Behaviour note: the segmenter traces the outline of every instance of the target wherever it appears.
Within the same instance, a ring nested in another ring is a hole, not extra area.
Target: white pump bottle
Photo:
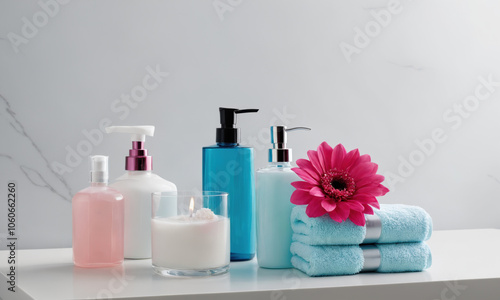
[[[120,192],[124,197],[124,257],[130,259],[144,259],[151,258],[151,193],[156,192],[176,192],[177,189],[175,184],[164,179],[152,172],[152,157],[148,155],[147,150],[144,148],[145,136],[154,136],[155,126],[112,126],[106,128],[106,133],[126,133],[131,134],[132,148],[125,160],[125,168],[127,172],[116,180],[111,186]],[[176,207],[170,208],[176,211]]]

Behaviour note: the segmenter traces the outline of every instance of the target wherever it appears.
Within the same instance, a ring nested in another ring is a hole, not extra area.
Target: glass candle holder
[[[217,275],[225,273],[229,270],[230,256],[230,226],[227,205],[227,193],[219,192],[204,192],[200,195],[187,192],[152,193],[152,263],[154,271],[158,274],[165,276],[200,276]]]

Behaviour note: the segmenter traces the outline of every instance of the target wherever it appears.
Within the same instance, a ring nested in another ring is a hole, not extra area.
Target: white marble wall
[[[213,143],[218,122],[218,106],[255,107],[262,109],[257,115],[242,116],[239,121],[245,142],[256,146],[256,167],[265,166],[267,130],[269,124],[305,125],[314,128],[310,133],[298,132],[289,138],[297,159],[326,139],[332,145],[342,142],[349,149],[357,147],[379,163],[381,171],[393,179],[388,184],[392,190],[381,202],[421,205],[432,214],[436,229],[500,227],[500,117],[500,2],[492,0],[402,1],[201,0],[141,1],[16,1],[0,0],[0,198],[0,224],[6,224],[6,182],[17,180],[19,191],[19,244],[24,248],[71,246],[71,196],[88,184],[86,152],[111,155],[111,177],[118,177],[123,171],[123,161],[129,147],[127,136],[104,136],[98,132],[103,123],[157,125],[157,135],[146,142],[154,159],[155,172],[176,183],[181,190],[201,187],[201,146]],[[425,141],[428,148],[427,154],[419,150],[418,141]],[[160,69],[155,80],[148,77],[152,70]],[[82,155],[68,155],[77,148]]]

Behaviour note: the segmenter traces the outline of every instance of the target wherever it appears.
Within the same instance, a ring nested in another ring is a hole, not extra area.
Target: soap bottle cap
[[[220,121],[221,127],[216,129],[216,141],[218,144],[222,143],[235,144],[239,143],[240,139],[239,134],[239,129],[235,127],[237,121],[236,116],[237,114],[258,112],[258,109],[243,109],[227,108],[219,107],[220,115]]]
[[[129,155],[125,159],[125,169],[129,171],[143,171],[152,170],[152,157],[147,155],[147,149],[144,148],[145,138],[147,136],[154,136],[155,126],[111,126],[106,128],[106,133],[127,133],[131,134],[132,147],[129,151]]]
[[[100,155],[89,156],[90,170],[90,182],[93,183],[107,183],[108,181],[108,156]]]
[[[287,132],[297,130],[312,130],[307,127],[299,127],[289,128],[280,125],[280,126],[270,126],[271,132],[271,142],[274,148],[269,149],[269,162],[292,162],[292,149],[286,148],[287,138]]]

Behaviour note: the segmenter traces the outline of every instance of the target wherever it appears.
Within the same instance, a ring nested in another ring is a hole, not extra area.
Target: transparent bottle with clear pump
[[[91,173],[91,186],[77,193],[72,200],[73,224],[73,258],[75,266],[91,268],[115,266],[122,263],[124,258],[124,209],[123,196],[116,190],[107,186],[108,178],[108,156],[95,155],[90,157]]]
[[[293,205],[289,200],[295,188],[290,184],[301,179],[291,170],[292,153],[291,149],[286,148],[287,136],[287,132],[294,130],[310,130],[309,128],[303,127],[288,128],[285,126],[271,126],[271,141],[273,148],[269,150],[269,165],[265,168],[257,170],[256,179],[256,226],[257,248],[257,258],[259,266],[265,268],[292,268],[290,246],[291,244],[292,232],[290,221],[290,216]]]

